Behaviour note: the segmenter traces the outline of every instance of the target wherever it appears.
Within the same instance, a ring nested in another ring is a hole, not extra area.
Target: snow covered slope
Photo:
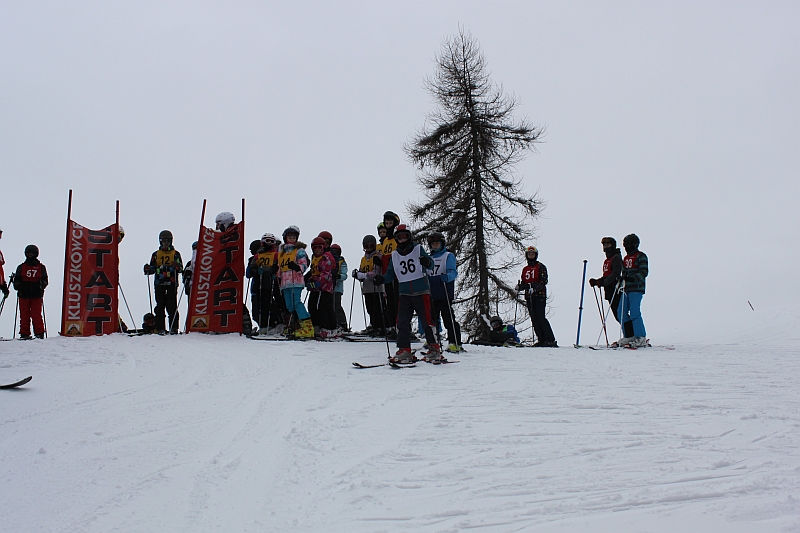
[[[792,338],[782,346],[686,344],[671,350],[608,351],[469,347],[457,365],[354,369],[351,361],[376,362],[387,356],[384,343],[255,342],[236,336],[192,335],[176,337],[112,337],[0,343],[0,382],[9,383],[32,373],[34,380],[22,389],[0,392],[0,480],[0,530],[19,532],[398,532],[511,531],[763,532],[800,531],[800,345]]]

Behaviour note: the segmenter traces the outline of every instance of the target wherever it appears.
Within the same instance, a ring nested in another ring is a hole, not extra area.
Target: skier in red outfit
[[[13,287],[17,290],[20,314],[20,327],[19,331],[21,339],[31,339],[31,320],[33,323],[33,331],[36,338],[44,338],[45,328],[43,317],[43,299],[44,291],[48,284],[48,277],[45,265],[38,260],[39,250],[36,245],[28,245],[25,249],[26,261],[18,266],[13,278]]]

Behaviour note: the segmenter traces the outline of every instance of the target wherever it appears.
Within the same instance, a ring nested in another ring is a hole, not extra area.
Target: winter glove
[[[356,272],[356,277],[359,281],[363,281],[367,279],[367,274],[362,272]]]
[[[185,285],[191,282],[192,275],[192,271],[190,270],[184,270],[182,274],[183,278],[183,281],[184,285]]]
[[[374,265],[382,267],[382,256],[376,255],[372,257],[372,260]]]
[[[358,277],[358,273],[359,273],[357,269],[354,269],[352,272],[352,278],[356,279],[360,279]]]
[[[429,269],[433,266],[433,261],[428,257],[423,257],[425,256],[421,257],[420,258],[420,263],[424,268]]]
[[[298,264],[293,261],[289,261],[287,264],[288,268],[296,272],[301,272],[301,268]]]
[[[309,271],[310,272],[306,272],[304,276],[304,280],[307,284],[311,279],[311,272]]]
[[[590,287],[595,287],[597,284],[598,286],[598,280],[590,277],[589,282]]]
[[[306,284],[306,289],[309,291],[313,291],[317,290],[316,284],[314,282],[310,281],[309,280]]]
[[[144,274],[147,275],[153,274],[153,272],[149,264],[145,264],[143,268]]]
[[[4,298],[8,298],[10,292],[8,287],[6,284],[2,284],[4,285],[0,286],[0,290],[3,294]]]
[[[384,284],[384,276],[380,275],[376,275],[373,279],[373,283],[377,284],[375,285],[380,285]]]

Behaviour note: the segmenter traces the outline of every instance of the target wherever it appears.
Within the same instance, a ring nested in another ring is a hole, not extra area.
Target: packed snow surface
[[[2,391],[0,530],[12,532],[462,532],[674,531],[767,532],[800,531],[800,342],[786,337],[775,345],[693,343],[631,351],[468,347],[459,364],[356,370],[351,362],[381,362],[388,348],[382,343],[260,342],[233,335],[215,336],[194,334],[168,337],[51,338],[43,341],[0,342],[0,381],[7,384],[32,374],[35,378],[22,389]]]

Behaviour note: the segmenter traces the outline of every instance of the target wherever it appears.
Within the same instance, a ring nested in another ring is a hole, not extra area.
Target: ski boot
[[[294,332],[293,336],[297,339],[313,339],[315,334],[314,327],[310,319],[306,319],[301,321],[298,327]]]
[[[417,359],[414,354],[410,348],[401,348],[396,352],[395,356],[389,359],[390,363],[397,364],[411,364],[416,363]]]
[[[447,347],[447,352],[452,353],[459,353],[463,351],[464,351],[463,348],[455,344],[449,344],[448,349]]]
[[[438,344],[429,344],[428,351],[424,353],[424,361],[431,363],[441,362],[445,359],[442,354],[441,346]]]

